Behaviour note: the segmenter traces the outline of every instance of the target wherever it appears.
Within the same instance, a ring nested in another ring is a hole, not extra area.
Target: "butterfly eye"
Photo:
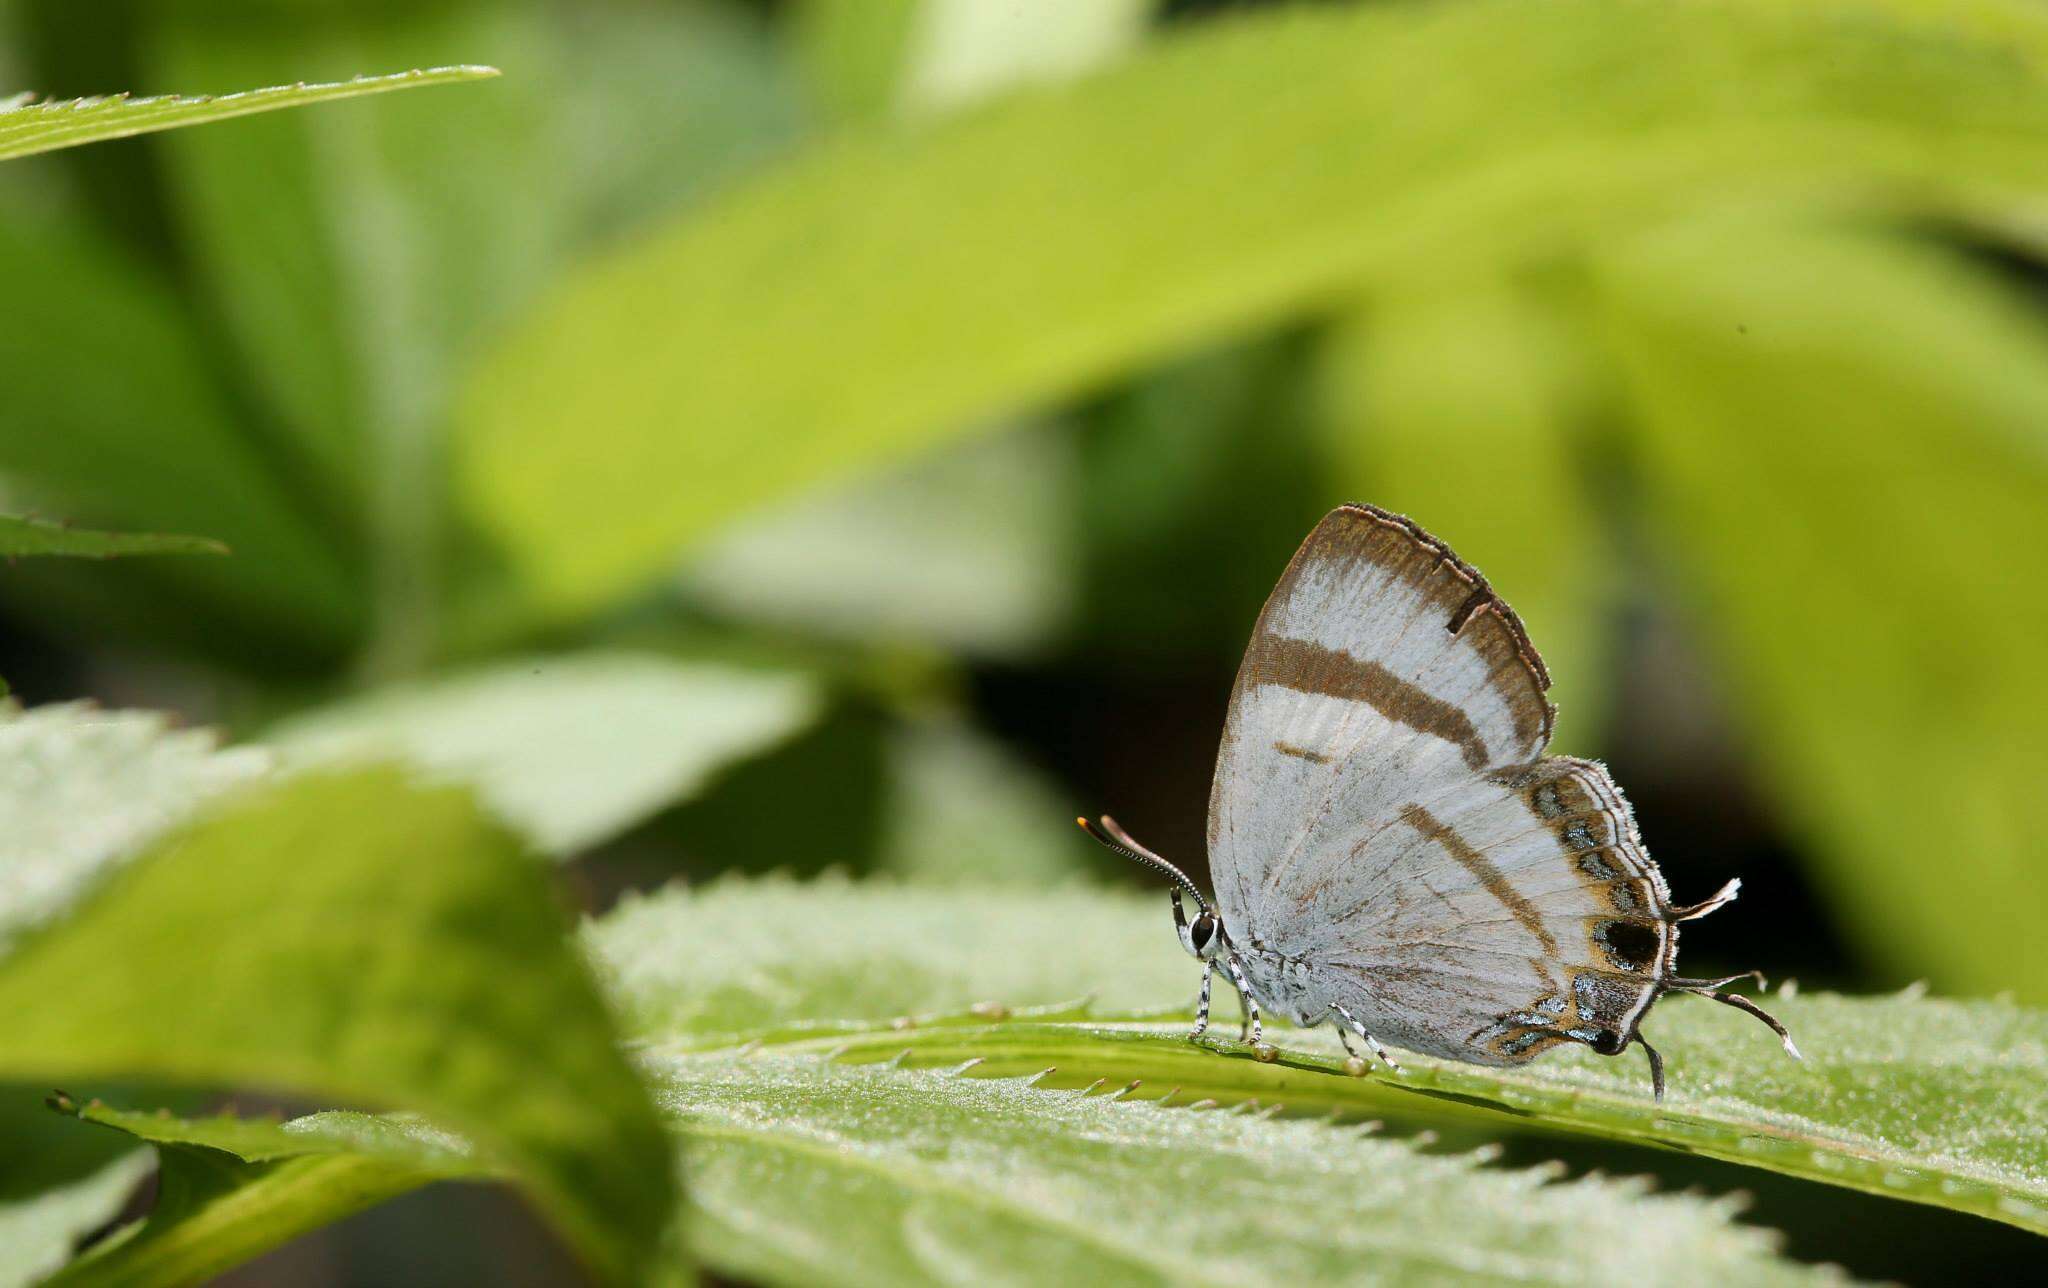
[[[1614,1055],[1619,1053],[1623,1046],[1621,1035],[1614,1030],[1601,1030],[1592,1041],[1593,1050],[1602,1055]]]
[[[1216,936],[1218,926],[1216,918],[1212,914],[1202,913],[1195,918],[1189,928],[1190,944],[1198,955],[1205,954]]]

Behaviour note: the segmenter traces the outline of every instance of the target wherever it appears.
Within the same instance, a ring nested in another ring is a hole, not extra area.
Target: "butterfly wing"
[[[1542,754],[1552,729],[1547,676],[1517,617],[1474,570],[1412,522],[1369,506],[1346,506],[1327,516],[1298,551],[1262,613],[1235,687],[1211,799],[1211,871],[1226,924],[1243,944],[1307,963],[1320,1000],[1341,1004],[1379,1038],[1426,1053],[1492,1064],[1519,1063],[1564,1040],[1619,1050],[1672,971],[1678,934],[1665,883],[1641,845],[1628,803],[1600,764]]]
[[[1430,801],[1490,770],[1536,759],[1549,739],[1553,711],[1544,696],[1549,679],[1518,618],[1475,571],[1411,521],[1374,507],[1350,504],[1328,514],[1297,551],[1261,614],[1236,680],[1212,790],[1209,824],[1210,865],[1219,905],[1233,933],[1284,945],[1305,920],[1331,864],[1343,866],[1361,828],[1397,816],[1404,805]]]
[[[1519,1063],[1563,1041],[1579,1041],[1610,1052],[1624,1046],[1674,964],[1678,932],[1663,878],[1640,844],[1631,810],[1601,765],[1571,758],[1548,757],[1467,779],[1430,800],[1410,802],[1370,829],[1353,851],[1338,856],[1289,949],[1310,962],[1319,981],[1376,1036],[1421,1052],[1484,1063]]]

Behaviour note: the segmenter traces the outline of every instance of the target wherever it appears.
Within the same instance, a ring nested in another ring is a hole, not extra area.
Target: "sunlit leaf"
[[[215,95],[130,98],[126,95],[45,102],[16,102],[0,112],[0,160],[57,149],[332,100],[494,76],[493,67],[450,66],[375,76],[361,76],[339,83],[282,86]]]
[[[778,1283],[966,1284],[999,1281],[1024,1268],[1036,1283],[1541,1281],[1796,1282],[1829,1278],[1775,1257],[1768,1233],[1730,1224],[1730,1205],[1677,1196],[1646,1197],[1623,1183],[1590,1179],[1554,1185],[1544,1173],[1505,1171],[1339,1126],[1119,1101],[1112,1097],[919,1070],[858,1069],[764,1053],[751,1058],[685,1057],[662,1065],[661,1096],[678,1121],[686,1163],[694,1178],[689,1208],[696,1246],[716,1269]]]
[[[602,842],[701,788],[718,769],[778,744],[819,717],[823,699],[817,684],[804,675],[671,660],[651,655],[586,653],[503,662],[485,669],[380,692],[293,717],[266,738],[291,763],[398,759],[475,787],[484,803],[537,847],[566,858]]]
[[[1000,0],[922,0],[907,38],[894,92],[899,106],[910,112],[957,108],[1019,85],[1068,78],[1105,64],[1130,48],[1144,31],[1155,0],[1044,0],[1023,7]]]
[[[1165,895],[1152,902],[1086,888],[1027,893],[1001,889],[934,889],[893,883],[866,885],[823,878],[809,883],[727,880],[700,887],[689,895],[630,896],[586,933],[630,1033],[694,1047],[736,1045],[761,1032],[787,1028],[871,1027],[913,1014],[958,1010],[980,1001],[1025,1007],[1092,997],[1101,1014],[1130,1014],[1165,1005],[1192,1005],[1200,970],[1178,948]],[[714,922],[719,925],[719,950],[694,961],[670,948]]]
[[[458,791],[418,789],[385,770],[291,780],[256,792],[160,843],[69,917],[26,939],[0,966],[0,1010],[9,1016],[0,1077],[56,1083],[132,1074],[414,1109],[469,1135],[487,1158],[511,1170],[598,1271],[625,1278],[651,1259],[672,1208],[671,1159],[645,1092],[614,1046],[609,1012],[563,937],[563,921],[540,871]]]
[[[850,1058],[950,1065],[975,1058],[988,1073],[1035,1073],[1057,1065],[1060,1085],[1144,1083],[1197,1097],[1467,1122],[1502,1132],[1530,1126],[1662,1146],[1837,1185],[1968,1211],[2048,1234],[2048,1014],[2004,1003],[1775,995],[1766,1000],[1797,1036],[1806,1061],[1792,1061],[1753,1019],[1696,998],[1663,1001],[1643,1026],[1669,1063],[1670,1093],[1657,1104],[1637,1053],[1610,1060],[1578,1047],[1511,1070],[1402,1057],[1405,1073],[1347,1077],[1336,1037],[1269,1025],[1282,1059],[1266,1065],[1234,1041],[1234,1005],[1226,991],[1210,1050],[1184,1040],[1200,969],[1176,945],[1164,900],[1079,890],[1031,895],[963,891],[945,894],[877,886],[731,883],[628,902],[590,930],[590,942],[647,1051],[665,1058],[762,1042]],[[708,942],[715,926],[720,952],[688,954],[664,946]]]
[[[1304,10],[1224,24],[1139,52],[1101,76],[1052,92],[1026,92],[910,135],[892,130],[841,142],[594,268],[498,349],[477,373],[461,411],[459,476],[477,517],[504,546],[544,613],[587,612],[651,578],[684,545],[750,508],[826,477],[901,459],[1003,411],[1063,395],[1204,339],[1310,309],[1339,288],[1440,261],[1470,269],[1566,254],[1592,240],[1703,204],[1778,202],[1931,212],[1979,210],[2038,195],[2048,150],[2048,78],[2028,58],[1953,26],[1852,3],[1788,5],[1762,0],[1683,6],[1571,0]]]
[[[264,774],[271,761],[266,752],[253,749],[218,750],[212,732],[172,729],[166,717],[153,712],[100,710],[81,703],[22,710],[8,704],[0,708],[0,880],[0,957],[27,931],[62,914],[111,867],[125,861],[212,796]]]
[[[1704,601],[1692,624],[1729,671],[1758,759],[1758,785],[1811,842],[1839,925],[1897,970],[1928,973],[1943,987],[2048,1000],[2048,945],[2038,931],[2048,883],[2039,848],[2048,820],[2037,751],[2048,702],[2038,643],[2048,632],[2034,561],[2048,535],[2048,325],[2003,283],[1949,253],[1879,237],[1764,229],[1739,221],[1678,232],[1613,256],[1602,275],[1603,297],[1634,400],[1654,517]]]
[[[848,121],[953,109],[1018,85],[1069,77],[1106,62],[1128,49],[1142,34],[1155,6],[1152,0],[1046,0],[1024,7],[999,0],[806,0],[795,24],[797,54],[817,96],[833,117]]]
[[[76,528],[64,524],[0,514],[0,559],[27,556],[61,556],[91,558],[155,554],[227,554],[229,549],[221,543],[206,537],[152,533],[125,533]]]

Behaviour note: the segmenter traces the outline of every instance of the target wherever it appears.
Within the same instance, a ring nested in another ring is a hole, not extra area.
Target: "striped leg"
[[[1225,958],[1225,969],[1239,994],[1243,1013],[1243,1020],[1240,1033],[1240,1042],[1248,1042],[1254,1046],[1262,1046],[1262,1032],[1260,1011],[1241,968],[1234,957]]]
[[[1211,999],[1211,984],[1214,972],[1214,963],[1206,960],[1198,1000],[1198,1011],[1196,1023],[1188,1036],[1191,1041],[1203,1036],[1209,1024]]]
[[[1351,1062],[1356,1061],[1361,1071],[1369,1064],[1353,1045],[1353,1039],[1350,1029],[1341,1022],[1333,1022],[1333,1027],[1339,1033],[1341,1042],[1347,1054],[1347,1067]]]
[[[1355,1034],[1365,1042],[1375,1057],[1388,1068],[1400,1073],[1401,1067],[1382,1046],[1349,1011],[1339,1005],[1331,1008],[1343,1022],[1339,1026],[1340,1037],[1348,1031]],[[1345,1042],[1347,1053],[1351,1050],[1348,1038]]]

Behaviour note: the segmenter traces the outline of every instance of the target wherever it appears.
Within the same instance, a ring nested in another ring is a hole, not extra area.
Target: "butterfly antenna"
[[[1169,878],[1179,887],[1191,894],[1203,912],[1211,911],[1207,899],[1191,879],[1178,867],[1133,839],[1109,815],[1103,815],[1098,824],[1082,816],[1075,821],[1085,832],[1102,845]]]
[[[1680,990],[1696,993],[1749,1014],[1766,1024],[1780,1039],[1785,1051],[1795,1059],[1803,1060],[1803,1056],[1783,1024],[1748,998],[1739,994],[1704,987]]]

